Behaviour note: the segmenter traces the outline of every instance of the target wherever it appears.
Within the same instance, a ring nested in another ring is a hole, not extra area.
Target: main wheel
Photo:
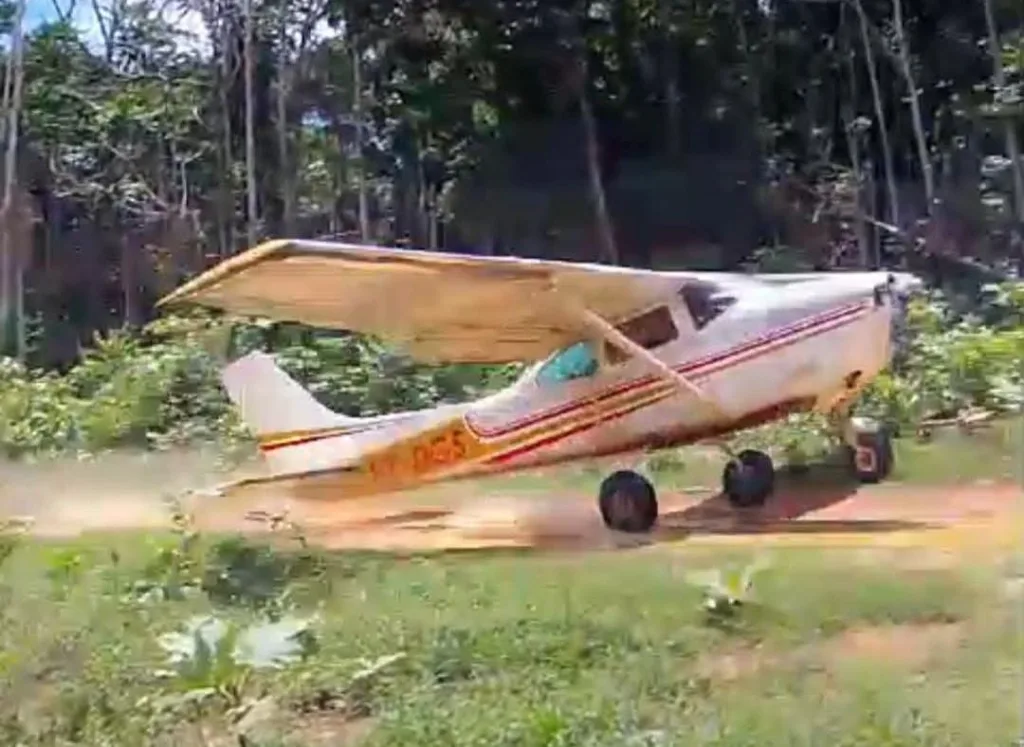
[[[652,484],[644,476],[629,470],[620,470],[611,474],[602,481],[599,492],[599,508],[605,525],[614,530],[631,533],[644,533],[650,531],[656,522],[658,515],[658,504],[655,490]]]
[[[740,507],[753,507],[763,505],[774,489],[775,471],[771,458],[763,452],[748,449],[741,452],[727,463],[723,472],[723,491],[733,506]]]
[[[885,429],[879,428],[878,430],[863,432],[856,434],[856,445],[849,448],[849,456],[853,472],[858,481],[869,484],[877,483],[887,478],[891,473],[895,458],[891,437]]]

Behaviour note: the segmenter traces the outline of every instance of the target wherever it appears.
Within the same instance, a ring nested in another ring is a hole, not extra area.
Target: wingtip
[[[252,263],[266,256],[287,248],[294,243],[292,239],[273,239],[261,243],[241,253],[222,260],[217,264],[187,281],[157,301],[154,308],[162,309],[170,305],[186,302],[188,297],[200,289],[211,285]]]

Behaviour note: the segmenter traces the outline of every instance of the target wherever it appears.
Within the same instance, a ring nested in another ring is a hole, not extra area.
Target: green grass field
[[[0,745],[420,745],[511,746],[742,745],[1013,745],[1024,733],[1024,648],[1021,635],[1024,557],[1010,552],[927,563],[922,553],[786,548],[757,544],[721,549],[677,545],[629,551],[593,553],[468,552],[398,558],[382,554],[284,550],[228,538],[191,535],[186,522],[176,533],[91,535],[59,542],[5,535],[0,568]],[[926,447],[901,442],[903,482],[1012,478],[1015,437],[970,441],[942,439]],[[259,638],[223,636],[209,651],[195,643],[183,662],[169,663],[159,636],[173,632],[195,615],[212,615],[226,623],[258,627]],[[740,606],[722,606],[722,593],[708,593],[694,573],[745,568],[755,561],[765,564]],[[265,621],[307,617],[314,621],[296,645]],[[590,473],[577,470],[560,479],[579,487]],[[679,484],[697,470],[677,466]],[[281,659],[270,667],[252,655]]]

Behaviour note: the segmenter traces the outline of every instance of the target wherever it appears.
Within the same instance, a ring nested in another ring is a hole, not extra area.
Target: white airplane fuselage
[[[320,497],[345,498],[400,489],[440,480],[529,468],[581,458],[691,443],[766,422],[798,410],[829,410],[851,397],[889,363],[891,353],[892,295],[883,291],[888,273],[824,274],[757,283],[743,276],[708,273],[708,293],[693,299],[677,294],[616,327],[719,404],[716,408],[655,370],[649,361],[623,353],[598,336],[533,365],[511,386],[476,401],[378,417],[353,418],[330,412],[276,367],[270,357],[256,352],[235,362],[224,371],[224,384],[245,420],[256,433],[272,479],[291,481],[295,489]]]

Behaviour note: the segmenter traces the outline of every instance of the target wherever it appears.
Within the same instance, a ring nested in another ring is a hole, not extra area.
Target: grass
[[[850,567],[839,553],[824,562],[818,551],[778,550],[756,588],[757,599],[729,626],[709,624],[701,605],[701,590],[686,583],[685,571],[750,560],[746,553],[668,557],[654,553],[559,557],[422,557],[404,561],[370,555],[319,557],[321,575],[296,576],[297,598],[320,611],[318,655],[285,671],[259,675],[249,686],[253,698],[269,691],[281,699],[280,732],[293,740],[266,744],[305,744],[302,725],[317,719],[299,714],[296,702],[316,700],[324,690],[345,707],[332,714],[339,725],[371,721],[365,745],[779,744],[1009,744],[1016,723],[1018,642],[1008,611],[996,597],[998,575],[985,568],[900,573],[887,566]],[[208,597],[141,604],[126,601],[118,580],[137,576],[145,557],[129,539],[120,538],[122,556],[116,569],[96,538],[64,547],[83,554],[84,574],[70,585],[48,576],[53,547],[25,546],[10,559],[4,575],[15,582],[4,610],[2,700],[8,723],[18,710],[21,733],[10,731],[4,744],[199,744],[194,730],[140,702],[167,689],[153,674],[164,665],[154,639],[197,611],[214,611],[231,619],[252,617],[242,606],[216,606]],[[964,621],[972,632],[961,650],[949,650],[922,678],[918,669],[898,661],[835,662],[823,653],[790,668],[777,663],[736,682],[701,674],[698,661],[718,651],[753,650],[778,653],[842,638],[843,631],[865,627]],[[361,661],[400,652],[407,656],[358,694],[345,688]],[[201,716],[211,733],[226,732],[222,715]]]
[[[1020,737],[1022,690],[1018,597],[1008,594],[1007,576],[1019,574],[1023,558],[997,564],[976,560],[923,569],[894,562],[892,553],[870,562],[854,562],[850,550],[778,547],[687,547],[590,554],[467,553],[413,556],[272,549],[233,538],[191,536],[186,525],[176,533],[93,535],[63,542],[14,539],[0,569],[0,745],[258,745],[265,747],[361,744],[365,747],[412,745],[515,747],[666,745],[1010,745]],[[316,652],[279,668],[224,667],[207,671],[201,683],[159,673],[169,667],[157,639],[199,612],[243,624],[278,616],[315,615]],[[769,563],[733,615],[708,614],[695,571],[744,567],[757,557]],[[939,467],[968,452],[943,440],[924,446],[900,443],[904,479],[937,480]],[[970,464],[1000,465],[1007,442],[973,442]],[[555,485],[576,487],[595,476],[577,470]],[[927,646],[934,631],[954,631]],[[854,646],[854,632],[874,643]]]

